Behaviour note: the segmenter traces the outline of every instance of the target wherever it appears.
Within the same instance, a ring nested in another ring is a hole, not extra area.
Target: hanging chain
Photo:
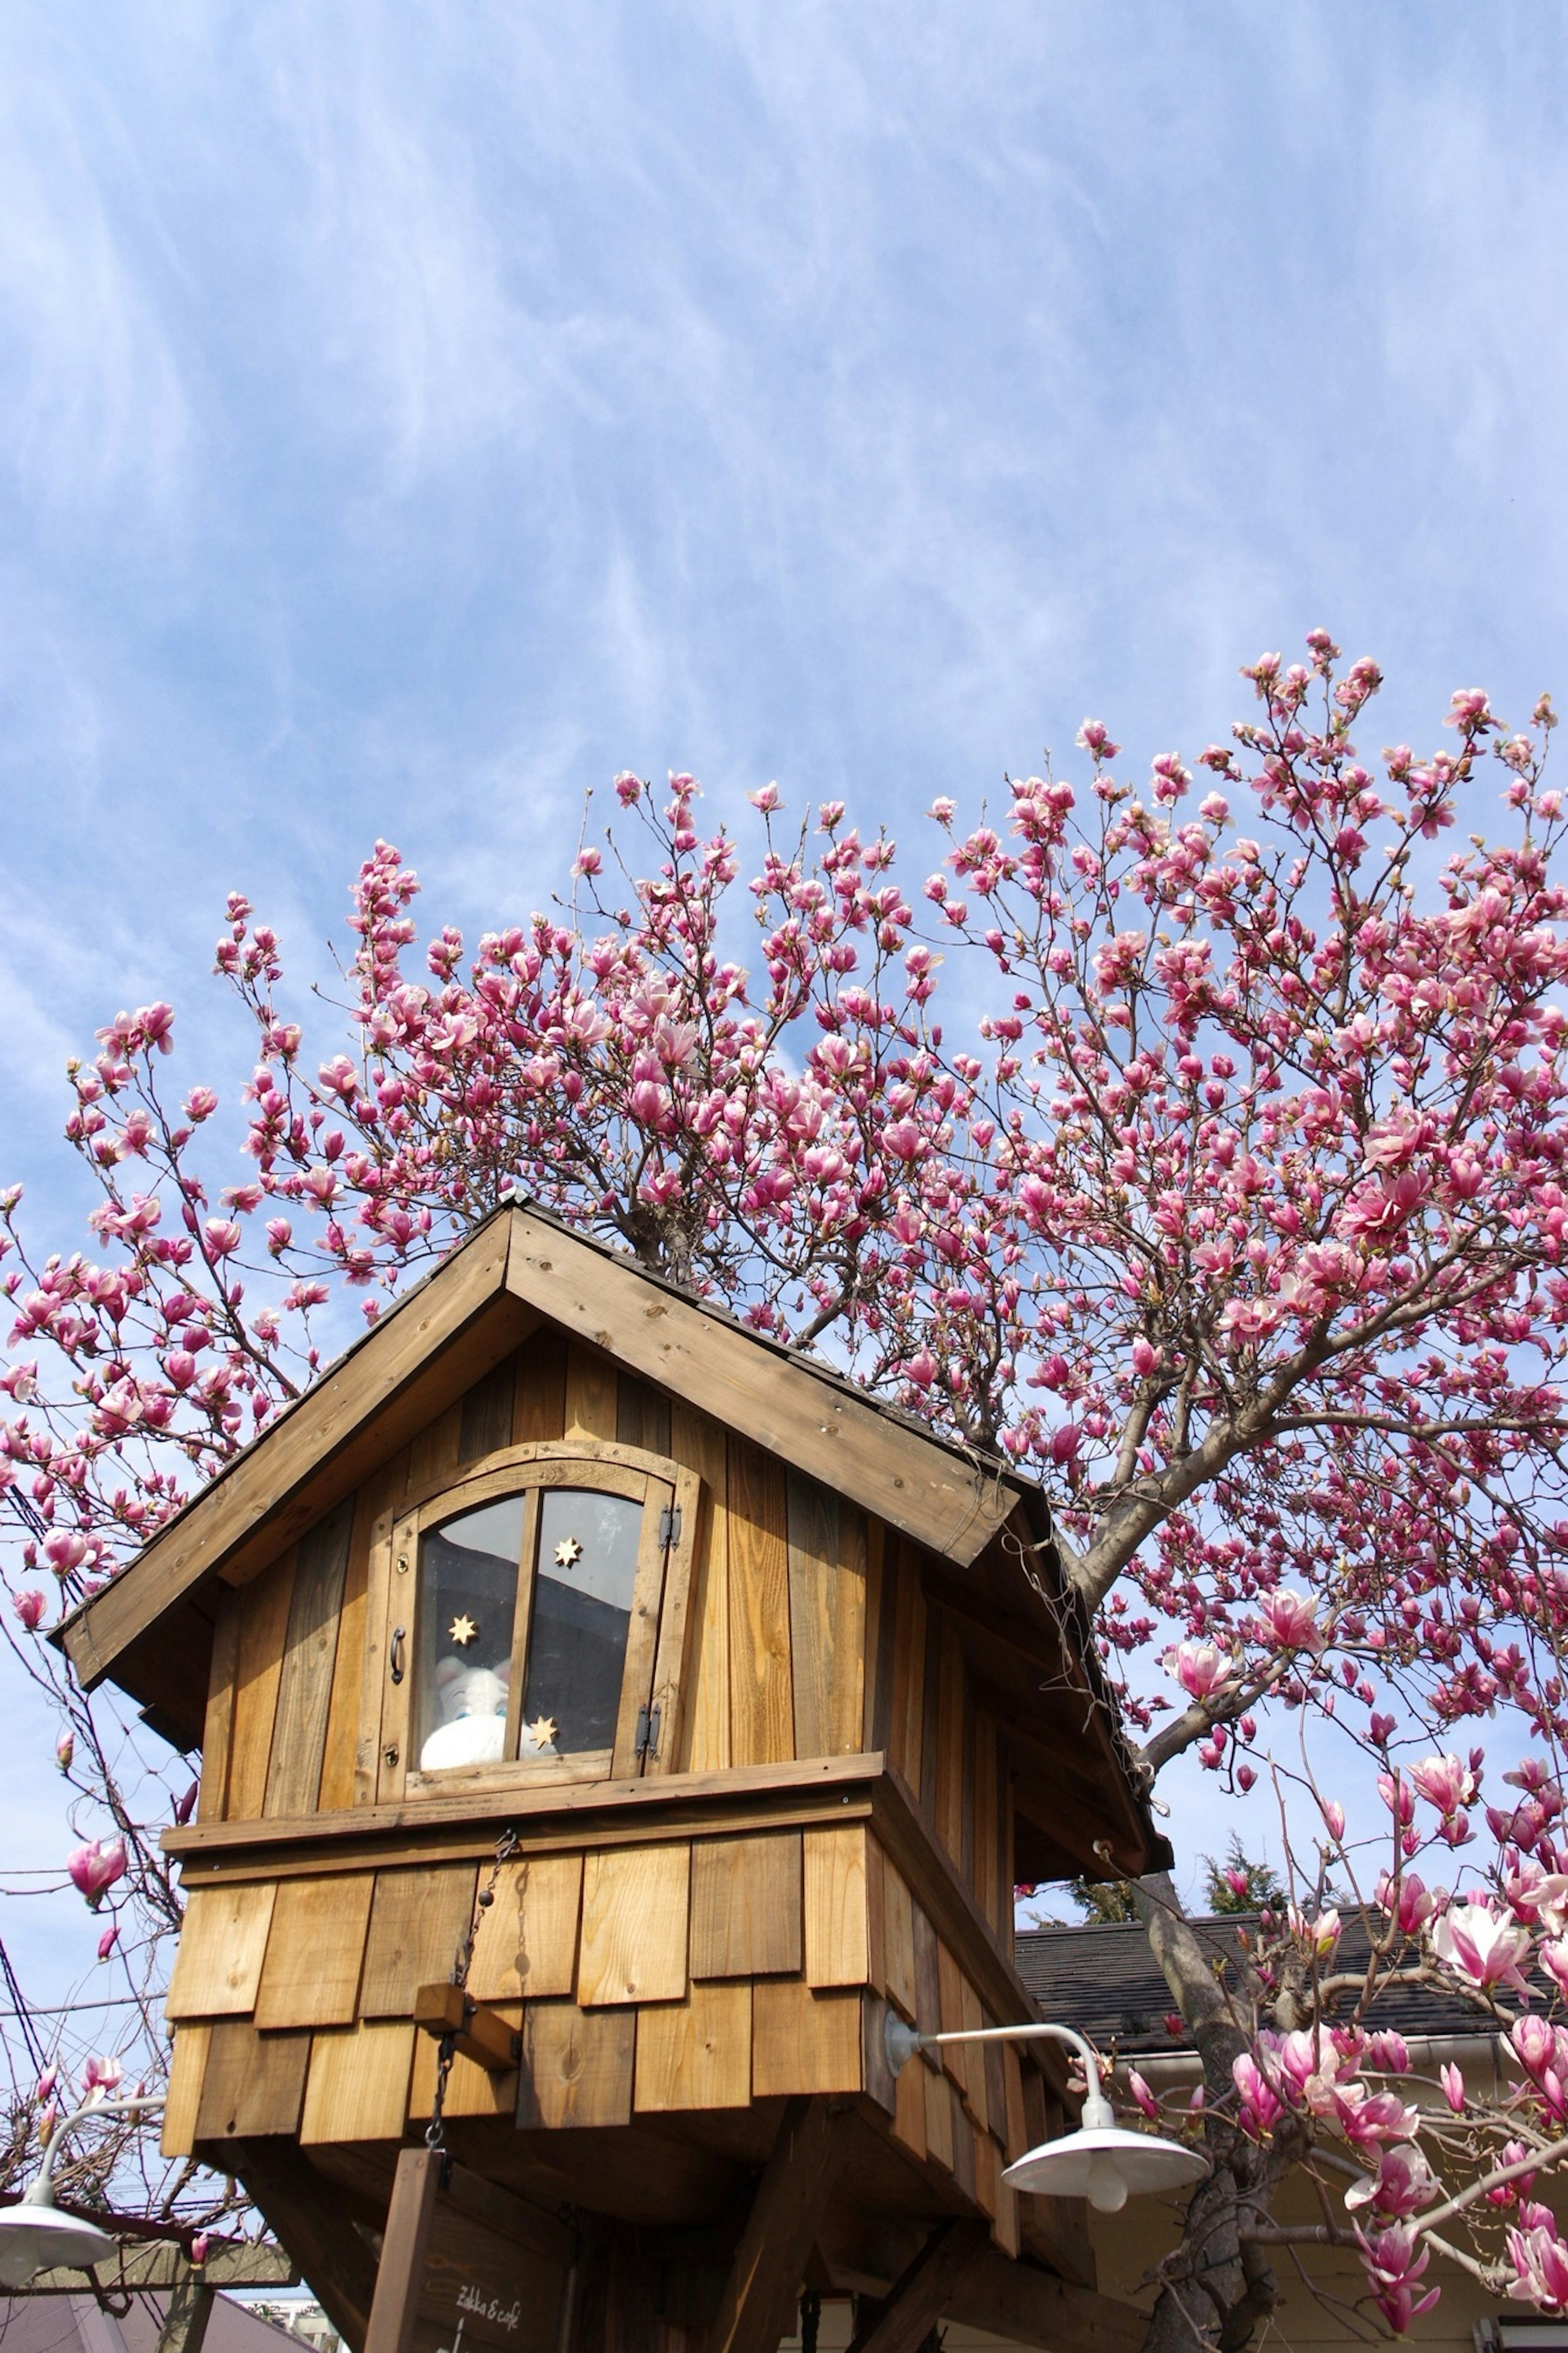
[[[485,1885],[478,1892],[468,1932],[456,1952],[450,1983],[466,1991],[477,1938],[484,1914],[494,1902],[496,1885],[504,1865],[517,1854],[521,1842],[515,1829],[510,1826],[498,1840],[493,1862]],[[431,2150],[445,2153],[444,2103],[456,2048],[456,2031],[442,2035],[437,2045],[437,2070],[430,2119],[426,2133],[426,2147]]]

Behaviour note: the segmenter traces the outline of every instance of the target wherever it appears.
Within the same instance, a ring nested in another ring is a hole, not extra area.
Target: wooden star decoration
[[[476,1638],[479,1631],[478,1624],[465,1613],[459,1613],[455,1618],[448,1630],[448,1639],[458,1647],[465,1647]]]
[[[555,1740],[557,1726],[555,1720],[542,1715],[527,1727],[529,1738],[536,1748],[542,1750],[552,1744]]]
[[[555,1544],[553,1556],[556,1565],[567,1568],[574,1567],[582,1556],[583,1546],[577,1539],[568,1536]]]

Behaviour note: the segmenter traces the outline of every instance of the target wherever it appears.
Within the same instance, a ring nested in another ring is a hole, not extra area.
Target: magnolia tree
[[[466,945],[449,928],[416,955],[416,878],[380,843],[356,881],[339,1028],[308,1051],[270,931],[234,897],[217,962],[256,1029],[239,1164],[214,1089],[175,1082],[169,1007],[121,1015],[72,1072],[68,1137],[100,1187],[89,1251],[38,1257],[13,1192],[3,1202],[13,1324],[0,1471],[16,1521],[16,1646],[71,1713],[89,1839],[68,1867],[143,1981],[148,1938],[174,1914],[148,1806],[129,1801],[89,1708],[37,1638],[306,1384],[345,1296],[372,1319],[397,1282],[518,1189],[777,1336],[827,1352],[871,1388],[1042,1479],[1147,1785],[1188,1751],[1234,1791],[1285,1799],[1290,1901],[1248,1932],[1225,1977],[1163,1875],[1135,1894],[1202,2081],[1181,2122],[1212,2160],[1160,2273],[1150,2343],[1242,2346],[1271,2310],[1281,2250],[1346,2249],[1364,2265],[1365,2296],[1396,2334],[1438,2296],[1445,2263],[1547,2310],[1568,2306],[1568,2246],[1535,2189],[1568,2152],[1568,1842],[1557,1776],[1568,1577],[1558,1364],[1567,1341],[1562,807],[1542,780],[1552,708],[1510,733],[1479,691],[1454,696],[1445,752],[1357,752],[1380,674],[1316,633],[1304,664],[1255,663],[1253,715],[1189,768],[1167,754],[1134,786],[1103,725],[1085,723],[1072,773],[1008,783],[1005,806],[971,825],[944,799],[939,870],[916,888],[835,803],[796,831],[766,787],[753,856],[700,825],[694,782],[617,779],[616,828],[579,847],[568,902]],[[1510,2088],[1422,2071],[1375,2008],[1392,1982],[1458,1994],[1513,2053]],[[1359,1751],[1368,1786],[1353,1826],[1312,1776],[1326,1740],[1338,1788]],[[1293,2173],[1319,2185],[1310,2221],[1280,2189]],[[1128,2112],[1165,2109],[1135,2075]]]

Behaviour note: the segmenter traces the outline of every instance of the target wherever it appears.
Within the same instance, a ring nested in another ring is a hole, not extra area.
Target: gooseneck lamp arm
[[[53,2174],[57,2157],[68,2136],[81,2123],[100,2117],[132,2114],[165,2105],[161,2095],[145,2095],[116,2101],[89,2101],[67,2117],[51,2135],[38,2174],[15,2203],[0,2209],[0,2287],[21,2287],[39,2271],[57,2268],[88,2271],[110,2258],[118,2242],[94,2221],[60,2211],[55,2204]]]
[[[884,2044],[889,2068],[896,2077],[913,2056],[929,2048],[956,2043],[1051,2040],[1074,2051],[1084,2067],[1086,2089],[1081,2108],[1081,2124],[1084,2128],[1100,2128],[1114,2125],[1114,2109],[1099,2089],[1099,2063],[1091,2045],[1082,2034],[1068,2026],[1051,2022],[1034,2022],[992,2028],[923,2034],[908,2025],[889,2008],[885,2016]]]

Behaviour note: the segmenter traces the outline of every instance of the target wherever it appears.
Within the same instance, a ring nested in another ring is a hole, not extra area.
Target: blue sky
[[[321,975],[354,865],[379,833],[420,867],[432,923],[517,921],[565,872],[584,791],[623,767],[695,770],[721,810],[772,777],[793,803],[836,797],[913,839],[934,793],[978,794],[1101,714],[1132,752],[1202,748],[1241,708],[1236,666],[1321,622],[1390,673],[1375,741],[1432,739],[1451,687],[1479,682],[1518,721],[1545,684],[1568,692],[1562,551],[1568,504],[1565,56],[1559,13],[1533,7],[1166,5],[603,5],[47,6],[20,0],[0,24],[0,1172],[29,1179],[34,1231],[73,1241],[74,1180],[58,1148],[62,1064],[121,1004],[173,998],[196,1069],[234,1091],[236,1039],[207,967],[226,892],[243,886],[279,926],[297,974]],[[26,1798],[39,1858],[59,1845],[44,1779]]]

